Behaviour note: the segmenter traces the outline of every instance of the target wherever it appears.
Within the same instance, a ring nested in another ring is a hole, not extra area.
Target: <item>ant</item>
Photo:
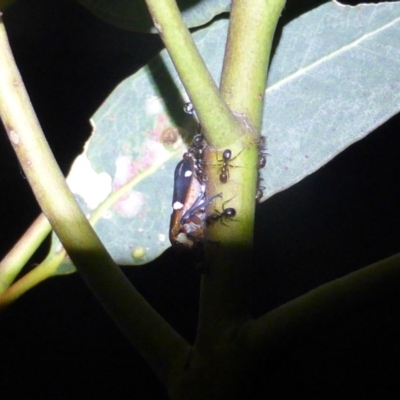
[[[232,152],[229,148],[223,151],[222,158],[223,159],[218,161],[222,162],[222,166],[220,170],[221,171],[219,177],[221,183],[227,183],[229,175],[229,169],[228,171],[229,162],[236,158],[240,153],[233,158],[232,157]],[[261,136],[258,146],[259,153],[257,169],[261,169],[265,167],[267,162],[267,157],[268,153],[265,152],[266,144],[266,140],[264,136]]]
[[[204,162],[203,160],[204,156],[204,149],[206,145],[205,139],[201,133],[197,133],[193,138],[191,144],[190,144],[186,153],[184,153],[183,158],[185,160],[192,159],[194,164],[194,169],[193,171],[200,183],[204,183],[204,172],[203,168]]]
[[[223,153],[223,161],[222,159],[223,164],[221,168],[221,172],[219,176],[220,182],[223,183],[227,183],[228,177],[228,164],[231,158],[232,153],[230,149],[226,149]]]
[[[267,160],[268,153],[266,153],[266,138],[263,136],[261,136],[258,145],[259,156],[258,157],[258,176],[257,183],[256,196],[255,196],[257,203],[261,203],[260,202],[263,196],[263,191],[265,187],[261,185],[263,178],[262,178],[259,170],[265,167]]]
[[[224,222],[225,217],[226,218],[232,220],[236,215],[236,210],[233,208],[226,208],[225,210],[224,204],[231,200],[226,200],[222,205],[222,212],[217,212],[219,211],[215,210],[215,213],[210,214],[206,219],[207,224],[210,224],[219,221],[226,226],[228,225]]]
[[[255,198],[257,203],[261,203],[260,202],[263,196],[263,190],[265,190],[265,187],[261,185],[262,180],[263,182],[263,177],[262,179],[259,172],[258,174],[258,178],[257,183],[256,195]]]
[[[261,169],[265,167],[267,160],[265,155],[263,154],[265,153],[261,153],[260,157],[259,155],[258,164],[258,169]]]
[[[260,169],[264,168],[267,162],[267,159],[268,153],[265,152],[266,148],[266,140],[265,136],[261,136],[258,145],[259,154],[258,161],[258,169]]]
[[[222,160],[217,161],[222,162],[222,166],[219,171],[221,171],[219,177],[221,183],[227,183],[229,175],[229,169],[228,171],[229,162],[236,158],[242,152],[240,151],[233,159],[232,156],[232,152],[230,149],[226,149],[225,151],[224,149],[222,156]]]

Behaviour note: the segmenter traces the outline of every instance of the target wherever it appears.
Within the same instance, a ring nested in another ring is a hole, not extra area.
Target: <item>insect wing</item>
[[[184,157],[178,164],[175,170],[174,179],[174,187],[172,205],[174,210],[176,209],[177,203],[184,204],[186,200],[187,195],[190,188],[193,177],[193,161],[191,157]]]
[[[188,156],[184,156],[182,160],[178,164],[175,170],[174,179],[174,186],[172,206],[172,211],[170,223],[170,241],[172,245],[183,241],[186,236],[183,232],[181,235],[182,227],[182,223],[181,219],[190,205],[188,205],[188,197],[192,190],[192,186],[195,179],[193,172],[194,164],[192,157]],[[185,237],[179,239],[179,235],[183,236]]]

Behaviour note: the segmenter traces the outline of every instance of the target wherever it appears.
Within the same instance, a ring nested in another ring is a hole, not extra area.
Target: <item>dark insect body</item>
[[[221,193],[210,198],[206,198],[203,168],[203,151],[205,146],[205,142],[202,135],[198,133],[194,138],[187,152],[183,155],[183,159],[179,162],[175,170],[174,179],[174,188],[172,206],[173,210],[171,215],[169,236],[171,244],[176,247],[184,249],[189,249],[195,247],[204,240],[204,233],[206,218],[206,207],[218,197],[221,197]]]
[[[222,204],[222,210],[221,212],[216,210],[214,210],[215,212],[208,215],[206,221],[208,225],[214,223],[218,221],[222,223],[223,225],[228,226],[224,221],[229,220],[235,220],[233,219],[236,215],[236,211],[233,207],[225,208],[225,204],[232,200],[233,199],[230,199],[225,201]]]
[[[215,211],[217,212],[210,214],[207,218],[207,222],[208,224],[213,223],[217,221],[219,221],[223,224],[227,226],[224,222],[224,220],[229,219],[234,219],[232,218],[236,216],[236,210],[233,208],[228,208],[224,209],[224,207],[222,212]]]
[[[264,168],[266,165],[266,157],[265,155],[261,155],[259,156],[258,165],[258,169]]]
[[[259,154],[258,161],[258,169],[264,168],[266,165],[267,159],[267,155],[268,155],[265,150],[266,150],[266,138],[263,136],[261,136],[258,145],[258,150]]]
[[[256,199],[257,203],[261,203],[260,202],[263,196],[263,190],[265,190],[265,187],[260,185],[263,179],[261,177],[259,173],[258,179],[256,193]]]
[[[227,183],[229,173],[228,168],[229,161],[231,160],[232,153],[230,149],[225,149],[222,156],[223,157],[221,171],[219,177],[221,183]]]
[[[232,151],[229,149],[225,149],[222,154],[222,160],[218,160],[219,163],[222,163],[222,166],[220,168],[220,172],[219,179],[221,183],[227,183],[229,176],[229,167],[234,167],[236,166],[229,164],[241,154],[242,150],[234,157],[232,157]]]
[[[258,170],[263,169],[266,165],[267,161],[267,155],[269,155],[265,152],[266,148],[266,138],[263,136],[261,136],[258,145],[259,154],[258,161],[258,166],[257,164]],[[263,196],[263,191],[265,187],[261,185],[262,179],[259,170],[258,172],[258,178],[257,185],[256,194],[255,198],[258,203],[260,202]]]
[[[187,152],[183,156],[183,158],[191,157],[194,161],[194,171],[198,180],[204,183],[204,167],[203,169],[204,163],[203,159],[204,157],[204,149],[206,145],[203,135],[200,133],[195,135],[189,147]]]

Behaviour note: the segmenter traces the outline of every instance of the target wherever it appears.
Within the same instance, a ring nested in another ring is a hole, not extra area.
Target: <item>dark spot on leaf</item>
[[[174,127],[171,127],[163,131],[160,138],[162,143],[165,145],[171,145],[175,143],[179,138],[180,136],[179,129],[178,129]]]

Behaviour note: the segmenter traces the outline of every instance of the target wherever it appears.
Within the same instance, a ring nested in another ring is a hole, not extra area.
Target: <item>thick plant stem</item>
[[[120,269],[114,262],[93,230],[69,189],[42,132],[12,55],[3,23],[0,19],[0,113],[8,136],[38,202],[71,259],[86,282],[100,302],[154,370],[162,382],[167,382],[177,364],[182,364],[187,350],[187,344],[160,316],[145,300],[130,283]]]
[[[266,83],[268,66],[274,33],[286,0],[233,0],[231,9],[229,30],[220,88],[222,94],[232,111],[245,117],[247,123],[255,133],[259,134],[261,127],[263,105]]]
[[[244,131],[241,140],[230,146],[232,157],[226,165],[228,173],[227,183],[220,182],[221,165],[223,162],[221,154],[206,154],[206,159],[209,196],[222,193],[222,202],[217,202],[218,212],[222,212],[224,207],[232,207],[236,212],[235,218],[209,227],[209,239],[212,244],[207,247],[207,257],[210,273],[205,273],[202,280],[200,318],[200,326],[217,326],[219,321],[225,320],[234,325],[249,317],[249,296],[247,282],[250,272],[249,267],[252,261],[252,251],[258,155],[258,138],[260,134],[263,99],[273,34],[285,2],[281,0],[233,0],[232,6],[227,44],[222,77],[221,91],[228,104],[242,120]],[[207,332],[211,329],[199,329],[201,341],[203,332]]]
[[[199,339],[205,332],[215,332],[215,328],[222,321],[236,324],[249,316],[249,295],[247,282],[251,272],[249,268],[252,263],[252,251],[256,189],[254,175],[256,170],[257,150],[251,140],[242,147],[230,146],[234,157],[228,166],[229,174],[228,183],[220,184],[220,168],[215,163],[216,153],[211,151],[206,154],[207,173],[210,197],[222,192],[222,198],[215,201],[209,208],[209,213],[221,213],[224,209],[233,208],[237,214],[231,218],[222,218],[215,222],[209,223],[206,250],[207,268],[202,278],[199,324]]]
[[[241,130],[229,108],[220,95],[219,91],[193,41],[190,33],[185,24],[174,0],[146,0],[148,6],[156,28],[160,35],[172,60],[200,120],[203,130],[208,142],[218,148],[237,140],[241,134]]]

